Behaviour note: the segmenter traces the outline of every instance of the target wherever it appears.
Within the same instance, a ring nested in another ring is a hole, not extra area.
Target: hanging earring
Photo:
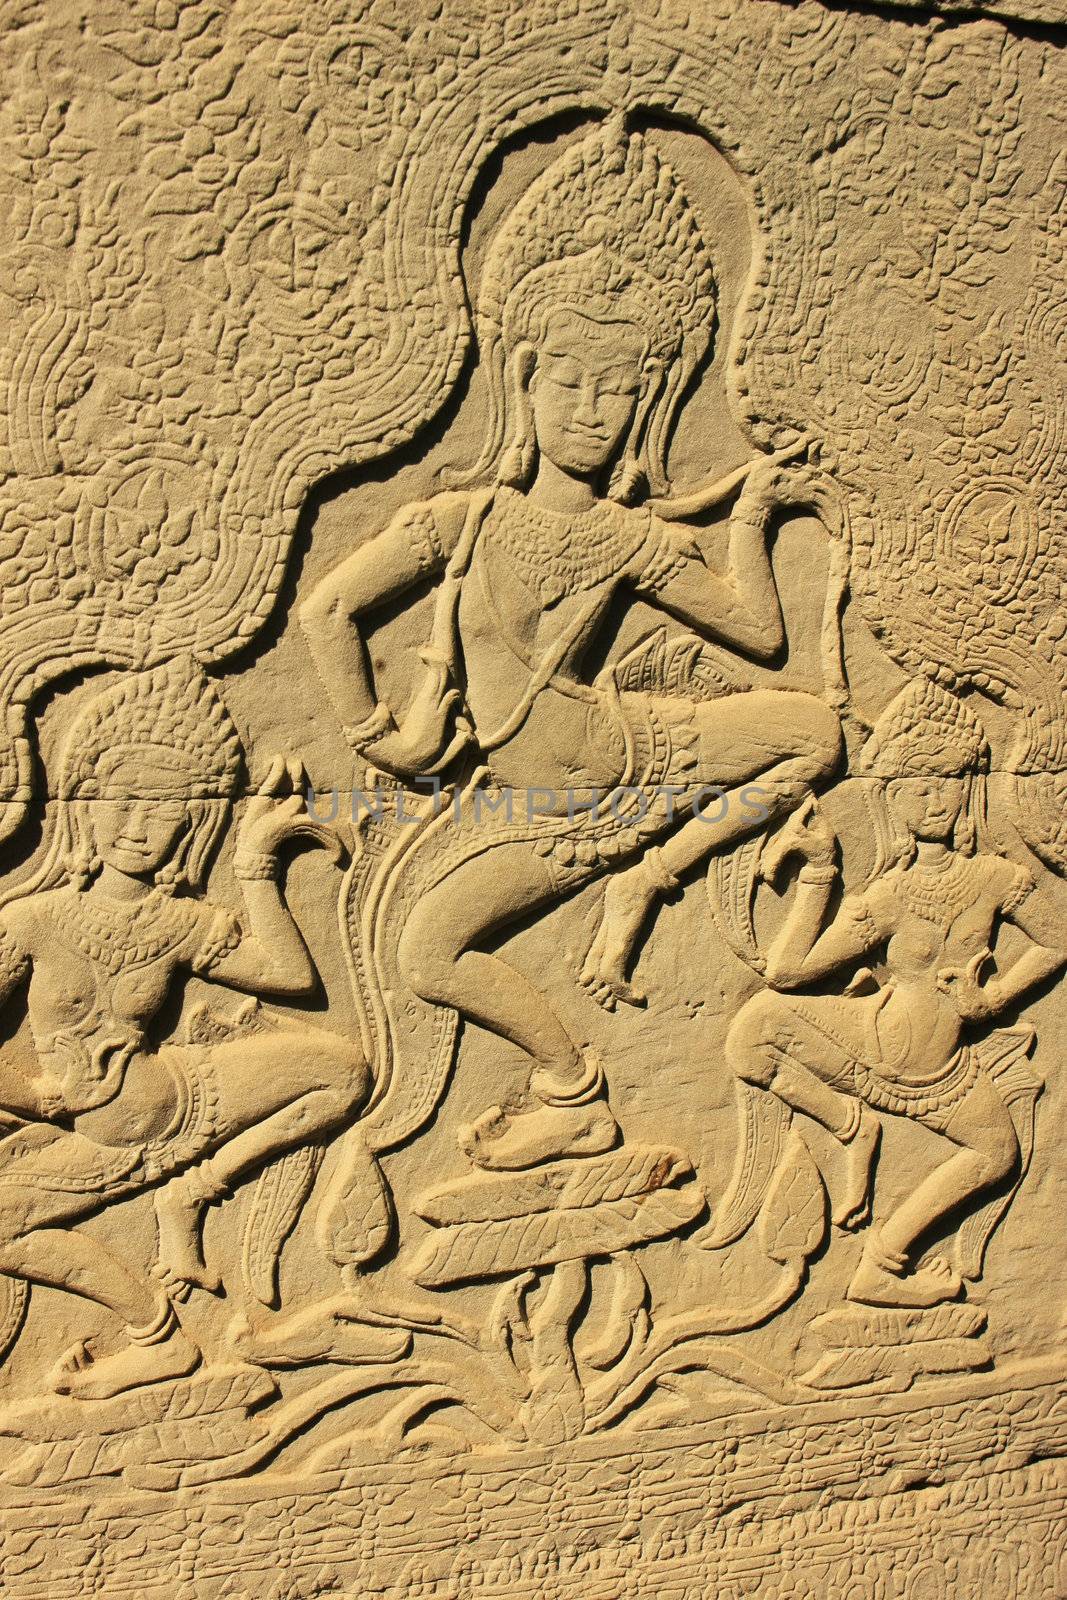
[[[75,808],[69,816],[69,826],[72,837],[70,849],[67,853],[67,869],[76,888],[84,889],[100,871],[103,864],[96,850],[91,819],[81,808],[86,803],[80,800],[66,802]]]
[[[969,796],[961,808],[954,827],[953,842],[957,850],[964,855],[970,856],[975,853],[977,838],[977,831],[969,809]]]
[[[662,372],[654,365],[645,369],[643,384],[626,448],[611,475],[607,492],[609,498],[620,504],[628,506],[646,495],[650,487],[649,474],[643,461],[650,417],[661,386]]]
[[[632,451],[627,451],[619,461],[612,473],[607,492],[608,498],[624,506],[632,505],[647,488],[647,480],[644,470]]]
[[[524,488],[532,477],[536,455],[536,441],[529,387],[536,359],[533,347],[524,343],[517,348],[509,365],[509,389],[515,420],[515,429],[512,441],[502,456],[499,471],[500,481],[510,487]]]

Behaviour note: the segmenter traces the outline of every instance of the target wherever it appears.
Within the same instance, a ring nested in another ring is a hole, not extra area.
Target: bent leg
[[[695,815],[661,848],[665,866],[679,876],[708,855],[762,828],[766,823],[795,808],[812,787],[832,775],[842,749],[840,722],[836,714],[814,696],[794,691],[757,690],[694,706],[694,721],[698,732],[696,782],[727,791],[718,807],[722,819],[714,822]]]
[[[410,917],[400,939],[398,957],[405,980],[422,999],[456,1009],[466,1019],[515,1044],[528,1055],[536,1067],[566,1083],[580,1072],[580,1052],[543,994],[503,958],[475,947],[522,917],[550,903],[558,892],[549,868],[527,843],[500,844],[460,865],[425,896]]]
[[[1008,1178],[1015,1171],[1019,1158],[1019,1144],[1010,1113],[988,1077],[980,1077],[944,1129],[945,1136],[961,1147],[920,1184],[881,1226],[882,1241],[890,1252],[906,1255],[923,1234],[987,1190]]]
[[[229,1195],[238,1182],[268,1161],[300,1145],[318,1143],[348,1124],[366,1098],[371,1081],[360,1049],[338,1036],[313,1028],[284,1028],[276,1033],[255,1035],[218,1046],[210,1052],[210,1066],[215,1085],[217,1126],[208,1146],[215,1152],[187,1169],[157,1194],[156,1209],[159,1232],[159,1270],[165,1282],[180,1296],[192,1286],[218,1289],[218,1278],[207,1270],[202,1248],[202,1217],[205,1206]]]
[[[803,1012],[788,996],[765,991],[746,1002],[732,1022],[725,1043],[726,1062],[741,1079],[775,1094],[785,1105],[816,1120],[847,1149],[846,1181],[832,1220],[840,1227],[855,1228],[869,1217],[871,1179],[880,1137],[880,1123],[850,1089],[852,1067],[860,1047],[862,1019],[847,1008],[864,1003],[830,997],[805,999]],[[818,1026],[819,1013],[825,1013],[826,1032]],[[854,1032],[856,1051],[848,1049]]]
[[[609,879],[601,925],[582,972],[582,983],[611,1009],[615,1000],[640,1001],[625,979],[632,949],[658,895],[701,861],[795,808],[815,784],[829,776],[840,758],[841,728],[836,714],[814,697],[800,692],[760,690],[693,705],[692,714],[698,737],[691,792],[679,798],[674,815],[682,820],[676,831],[634,868]],[[700,789],[717,791],[713,804],[702,803]]]
[[[13,1210],[5,1203],[0,1220],[5,1232],[0,1249],[0,1270],[23,1280],[66,1291],[91,1300],[114,1312],[123,1322],[135,1327],[149,1324],[160,1310],[161,1292],[135,1277],[117,1257],[95,1238],[63,1227],[39,1227],[30,1232],[11,1234],[21,1197],[12,1195]]]
[[[201,1355],[181,1331],[162,1287],[147,1276],[138,1278],[103,1242],[69,1225],[102,1205],[102,1198],[79,1188],[50,1189],[49,1179],[77,1180],[80,1173],[87,1188],[98,1175],[110,1152],[74,1132],[6,1168],[0,1183],[0,1270],[33,1283],[46,1285],[89,1299],[111,1311],[124,1323],[128,1343],[117,1355],[91,1362],[84,1346],[76,1346],[60,1364],[51,1380],[58,1391],[100,1398],[137,1385],[183,1376],[194,1369]]]
[[[493,1105],[460,1135],[461,1146],[476,1165],[497,1168],[522,1168],[564,1155],[590,1155],[610,1149],[619,1132],[602,1093],[602,1076],[596,1062],[586,1060],[543,994],[508,962],[476,945],[553,900],[559,891],[549,868],[528,843],[500,844],[460,865],[422,899],[403,930],[398,951],[401,970],[416,994],[432,1003],[453,1007],[465,1019],[518,1046],[530,1059],[533,1069],[530,1085],[536,1103],[527,1107]]]
[[[960,1148],[922,1181],[869,1238],[863,1257],[848,1291],[851,1298],[877,1304],[928,1306],[956,1298],[962,1288],[962,1279],[946,1260],[936,1256],[920,1269],[908,1271],[908,1260],[922,1236],[990,1188],[1012,1175],[1019,1158],[1019,1145],[1010,1114],[990,1080],[982,1076],[957,1109],[949,1122],[938,1128]]]

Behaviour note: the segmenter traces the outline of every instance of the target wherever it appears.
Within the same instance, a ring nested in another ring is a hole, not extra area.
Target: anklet
[[[654,888],[660,893],[665,895],[677,889],[681,880],[667,864],[661,847],[652,846],[644,854],[643,861]]]
[[[210,1158],[188,1169],[180,1180],[185,1187],[189,1198],[195,1203],[207,1203],[230,1196],[231,1190],[226,1180],[220,1178]]]
[[[169,1300],[165,1300],[161,1309],[151,1322],[139,1328],[127,1325],[126,1332],[131,1342],[143,1347],[150,1347],[164,1342],[178,1327],[177,1317],[173,1307]]]
[[[552,1081],[550,1074],[536,1074],[531,1086],[534,1092],[544,1104],[556,1108],[564,1108],[586,1104],[598,1098],[603,1092],[605,1079],[602,1065],[598,1057],[590,1052],[587,1057],[585,1069],[581,1078],[566,1092],[554,1091],[542,1092],[537,1085],[538,1077]]]
[[[907,1257],[903,1253],[899,1254],[888,1249],[878,1235],[870,1235],[866,1243],[864,1253],[876,1266],[897,1276],[903,1276],[907,1270]]]
[[[801,884],[810,885],[826,886],[834,883],[838,875],[836,866],[832,864],[824,865],[806,862],[799,870],[797,882]]]

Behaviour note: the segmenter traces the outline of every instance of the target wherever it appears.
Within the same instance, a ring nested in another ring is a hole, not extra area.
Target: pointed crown
[[[898,777],[957,777],[984,770],[988,764],[989,750],[982,724],[966,704],[931,680],[919,679],[908,684],[881,713],[861,755],[860,770],[865,775],[890,779]]]
[[[678,176],[643,135],[626,130],[624,118],[614,115],[589,136],[569,147],[530,187],[497,234],[485,264],[478,306],[480,340],[484,349],[500,337],[509,350],[525,338],[534,342],[548,310],[563,305],[590,312],[603,320],[632,322],[648,336],[651,358],[664,365],[682,358],[690,371],[706,350],[713,332],[715,287],[712,265]]]
[[[61,761],[59,794],[64,799],[101,797],[100,765],[103,758],[149,762],[163,755],[188,773],[188,795],[228,798],[235,794],[242,753],[239,738],[222,698],[197,665],[179,658],[147,671],[126,676],[88,702],[71,725]]]

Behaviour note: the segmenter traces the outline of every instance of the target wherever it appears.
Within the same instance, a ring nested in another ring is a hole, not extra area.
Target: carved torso
[[[173,1078],[143,1048],[146,1030],[166,998],[180,966],[194,966],[214,918],[211,909],[154,892],[141,904],[119,904],[95,892],[67,888],[46,892],[8,908],[6,919],[12,934],[34,961],[28,996],[29,1019],[40,1069],[56,1081],[69,1113],[77,1115],[92,1100],[95,1087],[114,1054],[128,1054],[128,1064],[115,1089],[122,1101],[92,1111],[94,1134],[108,1141],[125,1142],[145,1135],[144,1118],[132,1113],[134,1100],[152,1109],[149,1119],[154,1130],[167,1126],[174,1112]]]
[[[1003,858],[987,855],[970,857],[954,853],[936,870],[912,864],[897,869],[867,892],[872,911],[889,935],[885,950],[886,988],[878,1016],[878,1039],[885,1066],[895,1068],[903,1078],[912,1073],[922,1076],[939,1060],[948,1060],[957,1046],[962,1032],[960,1017],[948,994],[939,986],[938,976],[943,970],[963,966],[989,946],[999,914],[1025,894],[1032,881],[1026,872]]]
[[[618,587],[639,574],[652,535],[649,516],[600,501],[587,514],[570,517],[544,511],[513,490],[498,492],[482,527],[461,592],[458,620],[466,698],[479,736],[489,743],[529,696],[532,678],[550,660],[555,666],[513,735],[494,751],[492,765],[500,781],[517,789],[537,784],[554,790],[612,786],[624,776],[626,746],[609,696],[582,678],[583,659],[599,632]]]

